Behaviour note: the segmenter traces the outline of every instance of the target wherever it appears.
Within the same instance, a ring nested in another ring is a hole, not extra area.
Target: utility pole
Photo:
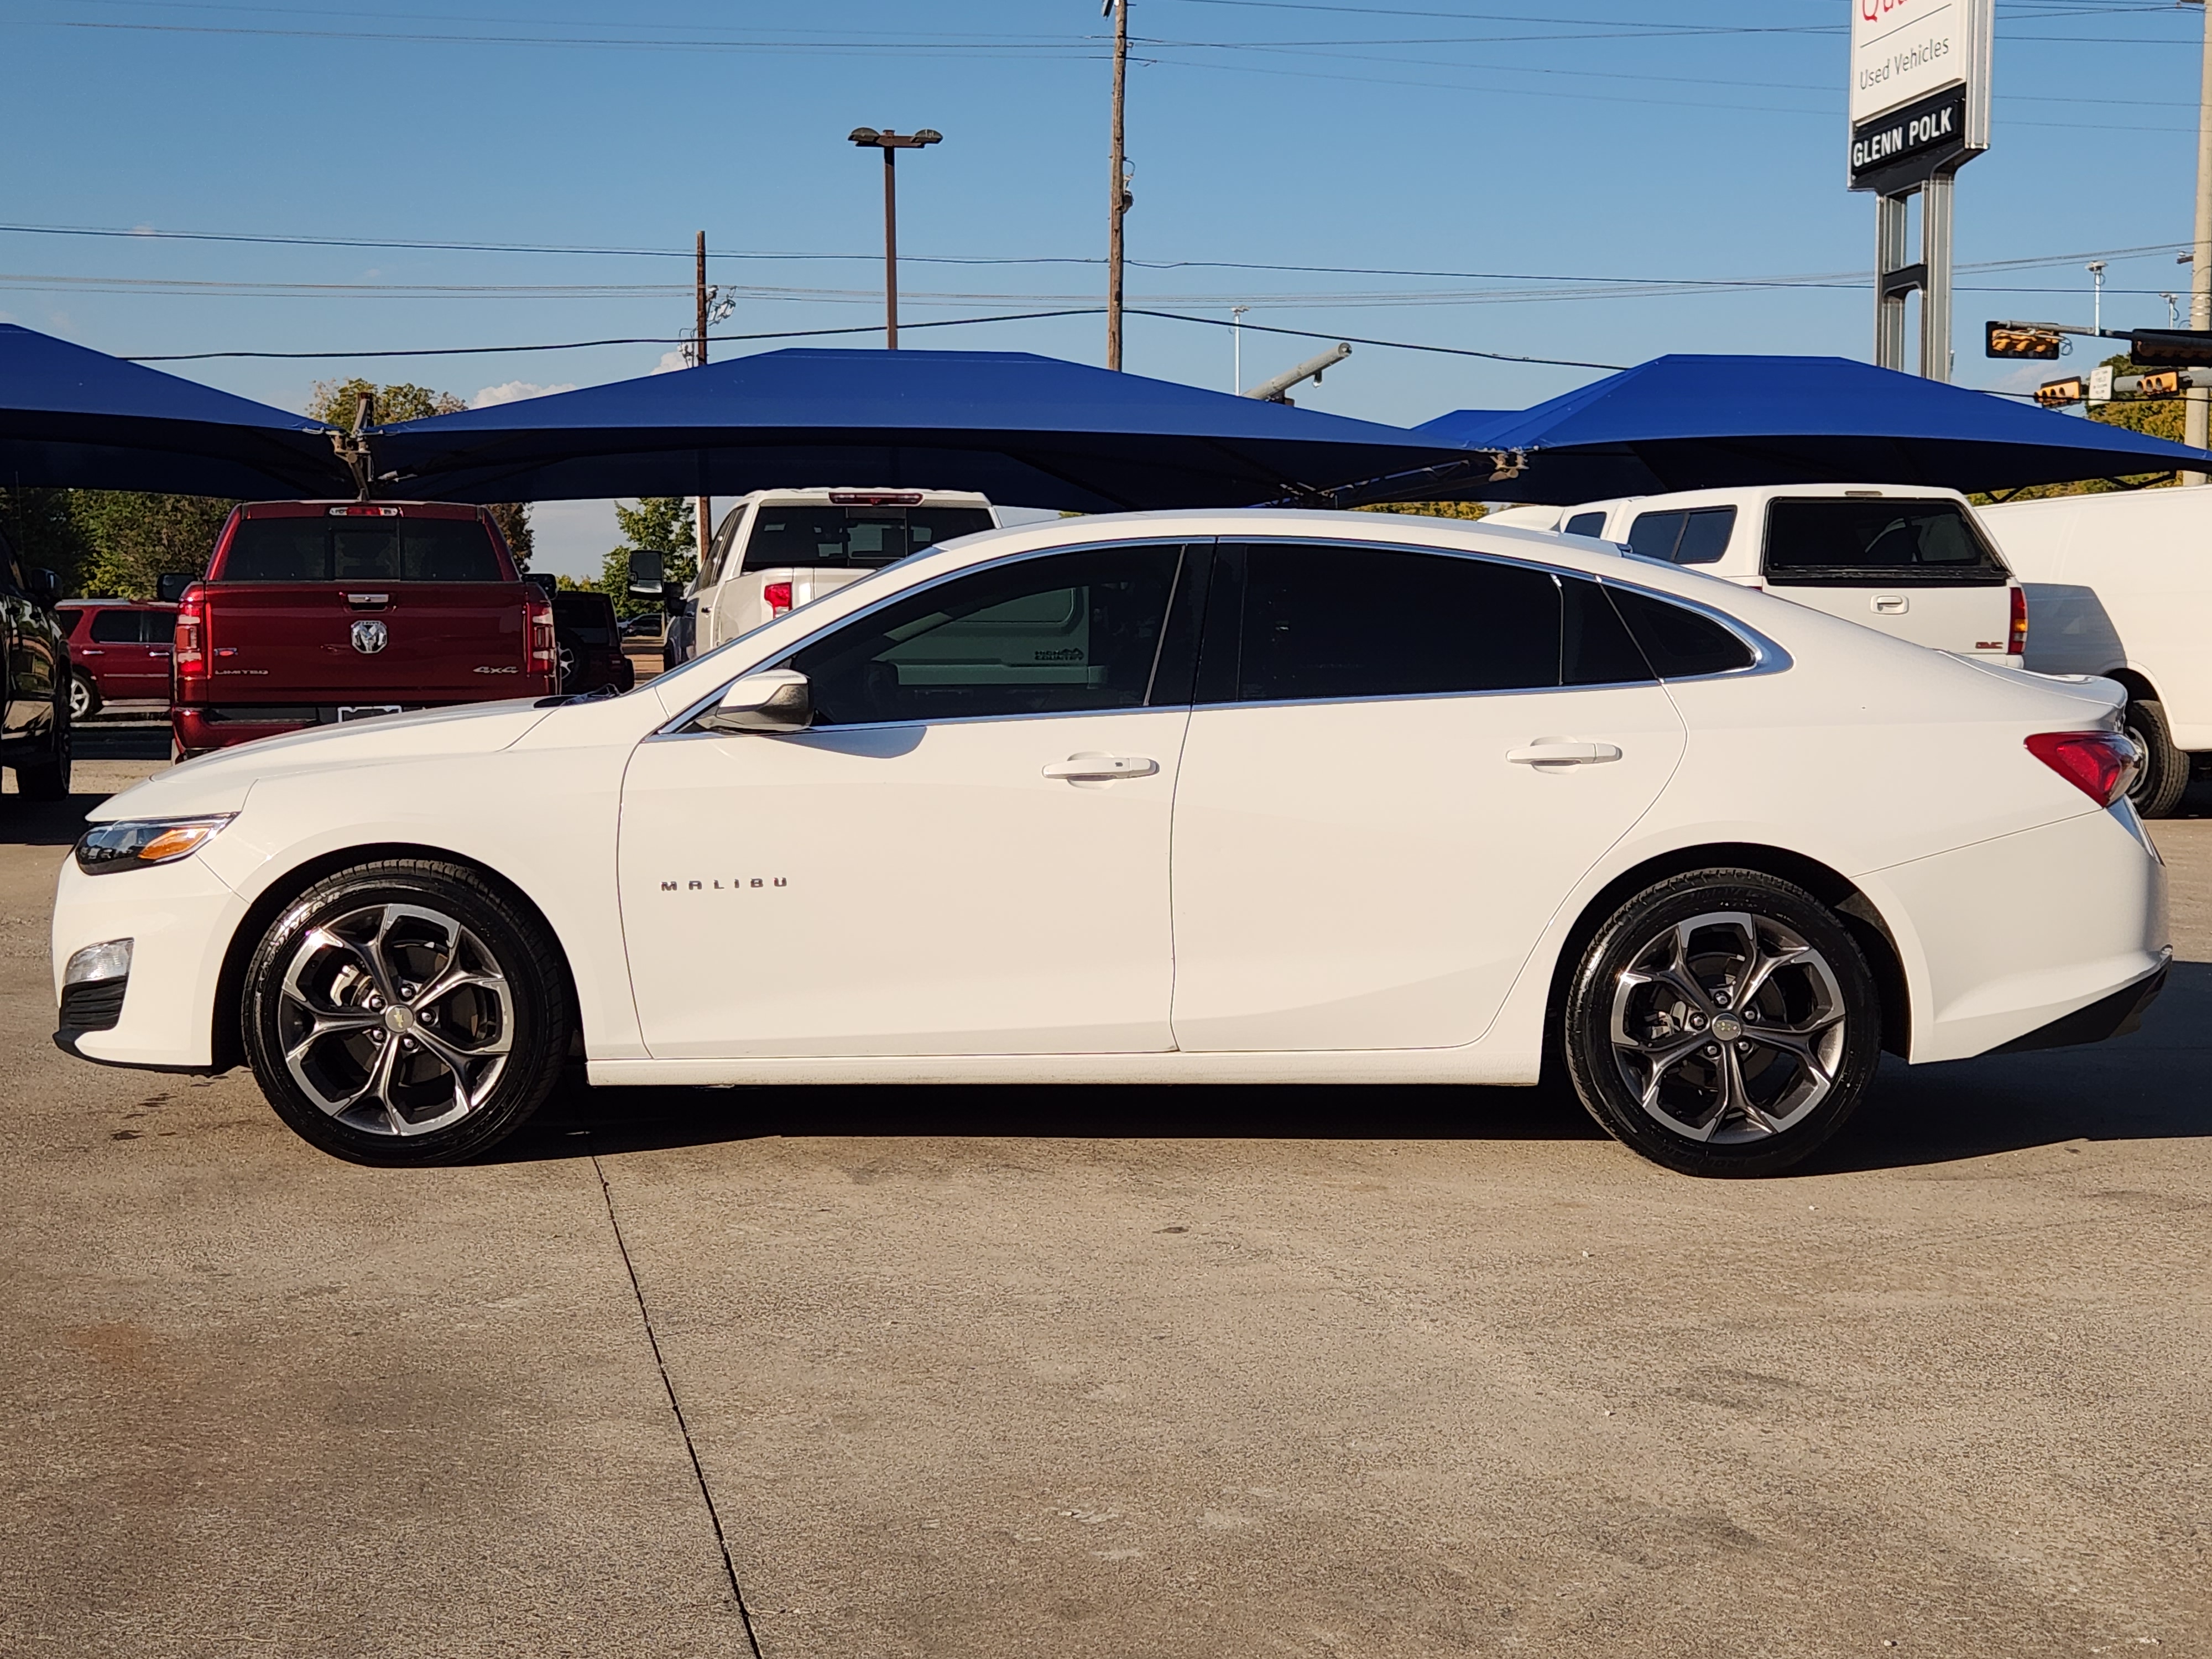
[[[902,149],[919,149],[943,141],[941,133],[926,128],[908,135],[863,127],[855,129],[848,137],[856,147],[880,149],[884,162],[886,349],[897,349],[897,285],[896,264],[896,152]]]
[[[2092,275],[2094,286],[2093,309],[2093,330],[2101,336],[2101,296],[2107,262],[2100,260],[2088,262],[2085,268]]]
[[[1102,15],[1110,11],[1115,19],[1110,138],[1107,317],[1107,368],[1116,372],[1123,368],[1124,249],[1123,218],[1133,201],[1127,186],[1125,150],[1125,107],[1128,0],[1103,0]]]
[[[2198,331],[2212,329],[2212,5],[2197,0],[2203,11],[2204,30],[2200,84],[2200,105],[2190,327]],[[2198,448],[2207,447],[2212,428],[2212,387],[2193,386],[2187,392],[2185,407],[2185,441]],[[2206,473],[2190,471],[2179,475],[2185,484],[2202,484],[2208,481]]]
[[[1242,304],[1231,307],[1232,344],[1232,380],[1231,392],[1240,394],[1243,390],[1241,356],[1242,317],[1251,308]]]
[[[709,294],[707,281],[706,238],[703,229],[696,233],[695,289],[696,319],[694,367],[704,367],[708,361]],[[695,525],[698,571],[704,573],[711,535],[712,498],[702,495],[695,500]]]

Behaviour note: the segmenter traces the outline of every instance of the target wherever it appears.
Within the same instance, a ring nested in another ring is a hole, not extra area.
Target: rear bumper
[[[2138,1030],[2144,1012],[2163,990],[2170,973],[2170,963],[2140,981],[2000,1046],[1994,1053],[2006,1054],[2093,1044]]]

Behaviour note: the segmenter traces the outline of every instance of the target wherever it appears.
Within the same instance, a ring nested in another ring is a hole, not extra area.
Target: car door
[[[149,689],[152,683],[147,668],[149,653],[144,638],[148,614],[135,607],[114,605],[93,610],[76,653],[77,660],[92,673],[103,700],[116,701],[166,696],[167,666],[164,658],[161,672],[162,690],[158,692]]]
[[[26,591],[21,563],[5,538],[0,538],[0,738],[13,738],[28,732],[44,712],[45,701],[34,683],[38,678],[33,657],[35,618],[31,601]]]
[[[1169,834],[1195,640],[1182,546],[1152,544],[1054,551],[969,572],[892,599],[802,646],[780,664],[808,675],[816,724],[800,734],[726,736],[694,725],[646,740],[629,763],[623,789],[617,872],[630,969],[647,1045],[654,1057],[1161,1051],[1170,1047]],[[1163,653],[1180,580],[1179,647]]]
[[[1601,587],[1589,579],[1500,559],[1354,544],[1261,543],[1219,550],[1176,802],[1172,861],[1176,973],[1172,1027],[1182,1050],[1360,1050],[1461,1045],[1483,1035],[1560,901],[1656,798],[1682,755],[1683,724]]]

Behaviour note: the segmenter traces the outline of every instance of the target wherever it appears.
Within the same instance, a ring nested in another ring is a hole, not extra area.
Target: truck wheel
[[[25,798],[45,801],[66,800],[70,794],[73,746],[69,698],[66,693],[55,698],[51,751],[47,760],[15,768],[19,789]]]
[[[72,719],[80,721],[88,719],[99,713],[102,703],[99,692],[88,676],[80,671],[72,671],[70,704]]]
[[[245,973],[242,1019],[246,1053],[263,1093],[289,1127],[316,1147],[351,1162],[379,1165],[447,1164],[482,1154],[520,1128],[554,1088],[570,1044],[573,1000],[559,945],[539,920],[474,871],[459,865],[411,858],[364,864],[321,880],[284,910],[259,943]]]
[[[2171,815],[2185,792],[2190,776],[2191,757],[2173,745],[2161,703],[2153,699],[2131,700],[2125,708],[2124,726],[2128,735],[2135,739],[2144,753],[2144,763],[2129,794],[2139,814],[2147,819]]]
[[[1686,1175],[1746,1176],[1777,1174],[1805,1158],[1838,1129],[1871,1085],[1879,1055],[1882,1009],[1871,973],[1858,945],[1837,916],[1805,890],[1756,870],[1734,868],[1693,871],[1659,883],[1631,897],[1602,926],[1579,962],[1567,1001],[1563,1036],[1569,1077],[1585,1107],[1607,1131],[1651,1160]]]

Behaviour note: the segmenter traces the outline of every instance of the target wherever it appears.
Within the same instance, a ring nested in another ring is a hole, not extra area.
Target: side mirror
[[[654,551],[633,550],[629,556],[628,580],[629,592],[634,595],[651,597],[660,595],[664,581],[664,562],[662,554]]]
[[[180,601],[187,589],[200,578],[191,573],[173,572],[161,574],[157,580],[157,596],[161,602],[173,604]]]
[[[58,573],[49,568],[33,567],[26,571],[27,587],[32,598],[41,604],[51,606],[59,599],[61,583]]]
[[[812,724],[813,714],[809,683],[804,674],[786,668],[763,671],[740,678],[730,686],[716,707],[702,717],[702,724],[714,731],[735,733],[783,733],[805,730]]]

